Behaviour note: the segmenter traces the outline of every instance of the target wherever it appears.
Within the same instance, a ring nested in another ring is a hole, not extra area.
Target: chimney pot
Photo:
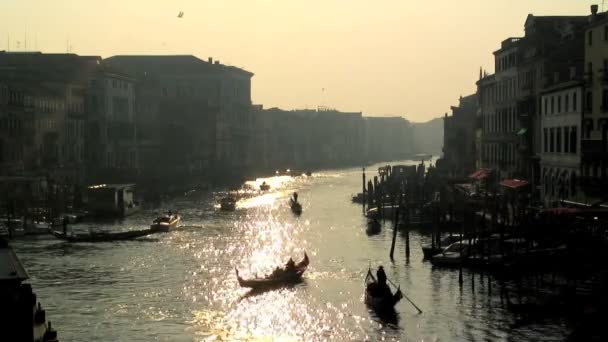
[[[598,11],[598,6],[597,4],[593,4],[592,6],[591,4],[591,11],[592,15],[596,15]]]
[[[208,57],[208,63],[211,64],[213,63],[213,58],[212,57]]]
[[[215,65],[219,65],[220,63],[220,62],[216,60],[214,63]]]

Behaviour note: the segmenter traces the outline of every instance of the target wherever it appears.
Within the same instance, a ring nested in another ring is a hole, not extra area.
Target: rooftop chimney
[[[593,4],[592,6],[591,4],[591,13],[592,15],[596,15],[598,11],[598,6],[597,4]]]
[[[208,57],[208,62],[209,64],[213,64],[213,58],[212,57]]]
[[[221,62],[217,60],[213,63],[216,65],[219,65],[220,63]]]

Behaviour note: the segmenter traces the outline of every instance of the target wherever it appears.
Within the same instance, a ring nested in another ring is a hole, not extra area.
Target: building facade
[[[580,137],[583,107],[582,103],[583,85],[579,80],[572,80],[556,84],[545,89],[541,96],[541,146],[541,196],[546,204],[553,202],[572,198],[578,196],[578,179],[580,175],[580,164],[581,160]]]
[[[458,106],[451,106],[452,116],[445,115],[444,120],[444,137],[443,160],[443,166],[452,176],[466,176],[475,170],[476,166],[476,137],[477,115],[478,101],[476,93],[465,97],[460,97]]]
[[[607,177],[608,159],[608,36],[608,17],[607,13],[597,13],[597,6],[592,6],[592,12],[589,18],[589,22],[584,34],[585,84],[584,105],[582,131],[582,152],[581,168],[583,189],[592,197],[603,197]]]
[[[205,61],[190,55],[172,56],[113,56],[103,61],[110,67],[130,73],[138,80],[136,88],[137,106],[136,117],[137,129],[143,133],[139,155],[142,167],[151,180],[160,179],[179,179],[186,182],[220,179],[226,180],[240,178],[249,171],[252,160],[249,151],[253,150],[252,144],[255,124],[252,116],[254,111],[251,104],[251,81],[252,73],[238,68],[223,65],[211,59]]]

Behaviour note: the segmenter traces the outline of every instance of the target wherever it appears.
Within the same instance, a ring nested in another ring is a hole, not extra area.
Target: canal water
[[[411,256],[406,262],[404,238],[398,237],[394,264],[388,259],[393,227],[387,222],[380,234],[370,237],[365,234],[366,223],[359,205],[351,203],[350,196],[361,189],[361,169],[346,169],[314,173],[311,177],[274,177],[250,182],[254,187],[266,180],[272,187],[268,193],[240,201],[235,212],[220,212],[211,195],[194,193],[163,204],[162,208],[146,210],[117,223],[94,223],[99,227],[125,230],[146,228],[159,210],[178,210],[183,217],[182,227],[169,233],[129,242],[88,244],[70,244],[48,237],[15,241],[13,245],[26,267],[33,285],[62,341],[223,341],[244,340],[281,341],[359,341],[363,340],[440,341],[522,341],[561,340],[569,331],[565,323],[558,321],[525,322],[507,311],[499,297],[498,284],[465,272],[463,288],[458,287],[458,271],[434,268],[423,259],[420,247],[430,239],[413,231],[410,236]],[[363,285],[368,266],[384,265],[389,278],[400,285],[405,294],[424,311],[421,315],[404,299],[396,307],[399,315],[396,320],[381,320],[368,311],[363,302]],[[294,287],[253,295],[238,286],[234,269],[238,268],[244,277],[268,272],[291,257],[298,262],[305,250],[312,260],[303,283]],[[298,191],[304,212],[300,217],[293,216],[287,204],[289,195]]]

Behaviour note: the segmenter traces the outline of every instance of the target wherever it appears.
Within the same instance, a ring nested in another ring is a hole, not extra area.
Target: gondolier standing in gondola
[[[376,275],[377,273],[377,286],[375,290],[378,295],[385,296],[392,296],[392,292],[389,287],[387,283],[387,277],[385,272],[383,268],[383,266],[379,266]]]

